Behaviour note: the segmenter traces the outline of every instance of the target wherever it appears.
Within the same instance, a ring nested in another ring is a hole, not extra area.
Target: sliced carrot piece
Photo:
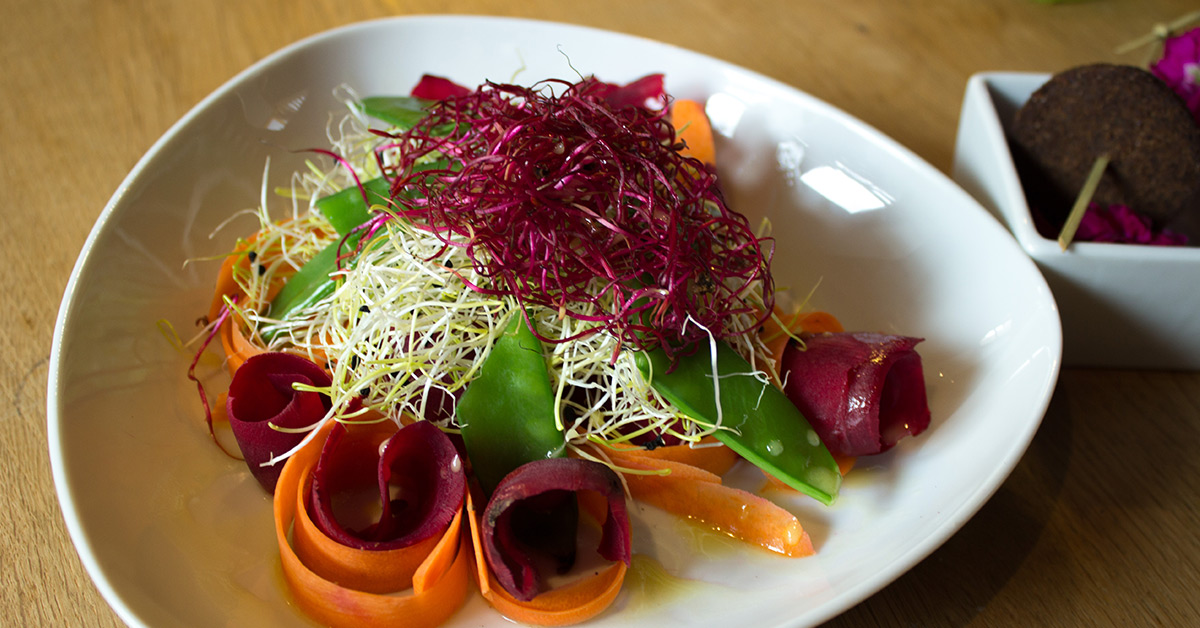
[[[214,294],[208,314],[208,320],[216,320],[224,306],[224,298],[244,295],[240,285],[234,279],[234,268],[240,265],[248,269],[249,262],[246,256],[241,254],[249,247],[255,236],[252,236],[250,240],[225,257],[218,272],[217,278],[214,289]]]
[[[713,529],[780,554],[792,557],[808,556],[815,552],[811,540],[795,515],[766,499],[747,491],[723,485],[719,476],[699,468],[668,460],[648,461],[616,452],[609,455],[616,466],[644,470],[667,469],[670,474],[626,474],[625,479],[634,498],[672,513],[701,522]]]
[[[838,465],[840,473],[844,476],[853,468],[856,462],[857,458],[853,456],[843,456],[833,455]]]
[[[484,594],[485,599],[501,614],[514,621],[543,626],[565,626],[580,623],[598,615],[610,606],[620,591],[627,568],[623,562],[618,561],[597,574],[577,580],[567,585],[544,592],[528,602],[522,602],[515,599],[493,581],[488,593]]]
[[[598,573],[583,577],[567,585],[541,593],[528,602],[519,601],[503,590],[492,575],[485,559],[479,522],[472,498],[468,493],[466,508],[476,564],[475,574],[482,595],[494,609],[513,621],[540,626],[565,626],[580,623],[597,616],[609,607],[619,594],[627,569],[625,563],[619,561]]]
[[[208,313],[208,320],[212,321],[217,320],[225,306],[226,299],[238,299],[240,305],[248,305],[245,301],[246,294],[234,278],[235,270],[249,272],[252,263],[247,253],[253,247],[261,232],[256,232],[241,242],[223,260],[218,272],[213,295]],[[231,376],[243,362],[250,357],[266,350],[247,337],[233,317],[229,317],[218,332],[227,358],[226,364]],[[265,296],[267,303],[277,294],[293,271],[287,268],[279,270],[274,276]],[[261,261],[279,253],[276,246],[272,250],[260,251],[258,259]],[[318,230],[317,235],[324,233]],[[287,224],[290,220],[281,223]]]
[[[630,451],[608,451],[608,457],[615,466],[638,470],[666,470],[670,473],[646,476],[629,474],[624,475],[627,481],[633,478],[656,479],[663,479],[674,476],[673,480],[665,483],[669,484],[686,481],[691,482],[703,482],[720,484],[722,480],[721,476],[711,471],[695,466],[666,459],[647,459]],[[634,494],[634,498],[638,498],[638,494]]]
[[[348,588],[371,593],[388,593],[412,588],[414,574],[443,537],[433,537],[409,547],[399,549],[376,551],[356,549],[340,544],[321,533],[306,511],[304,495],[309,491],[310,478],[306,478],[297,494],[296,516],[293,529],[293,546],[301,561],[315,574]]]
[[[468,536],[462,529],[462,517],[465,511],[465,507],[455,516],[446,532],[434,547],[427,558],[417,568],[412,578],[413,590],[419,593],[435,590],[445,578],[454,578],[469,579],[470,565],[470,548]],[[451,582],[450,587],[458,587],[457,583]]]
[[[325,438],[334,423],[330,422],[303,448],[288,459],[279,479],[273,501],[276,533],[285,580],[298,606],[312,618],[328,626],[339,627],[411,626],[419,628],[438,626],[446,621],[465,601],[470,583],[470,543],[461,529],[462,510],[457,516],[412,577],[412,588],[409,592],[386,595],[354,589],[321,576],[302,560],[289,537],[289,531],[304,524],[297,521],[304,504],[298,496],[318,457]],[[347,560],[352,563],[362,558],[351,556]],[[301,531],[295,535],[299,540],[305,533]],[[366,588],[383,588],[368,584]]]
[[[828,312],[822,311],[811,311],[799,316],[796,323],[801,331],[812,333],[820,333],[824,332],[839,333],[844,331],[844,328],[838,319]]]
[[[606,520],[607,512],[607,499],[603,496],[593,491],[582,491],[577,494],[578,505],[581,513],[588,515],[595,523],[599,524]]]
[[[231,253],[225,257],[218,272],[207,320],[217,320],[225,306],[226,298],[242,299],[246,295],[234,278],[234,272],[236,268],[248,269],[250,263],[248,257],[242,253],[248,250],[259,234],[255,233],[242,243]],[[241,331],[232,315],[223,322],[218,333],[226,358],[226,367],[231,376],[245,360],[265,350],[252,344]]]
[[[690,100],[677,100],[672,103],[670,114],[671,122],[676,131],[677,137],[685,142],[685,148],[681,151],[684,155],[693,157],[707,164],[715,165],[715,147],[710,122],[701,103]]]
[[[232,252],[226,255],[218,272],[208,316],[209,320],[214,320],[218,317],[223,306],[225,297],[241,297],[246,296],[234,277],[234,269],[249,271],[252,263],[248,254],[262,233],[260,230],[239,242]],[[275,296],[287,279],[294,271],[287,267],[278,269],[266,294],[267,303]],[[277,244],[264,250],[257,250],[257,259],[261,262],[281,254],[281,247]],[[317,229],[312,232],[319,237],[326,235],[325,231]],[[280,222],[279,225],[286,225],[292,222],[291,218]]]
[[[739,459],[738,454],[712,437],[705,437],[694,447],[687,444],[664,446],[653,449],[629,446],[619,446],[615,449],[625,455],[645,460],[668,460],[685,464],[703,469],[717,475],[725,475]]]
[[[263,353],[267,350],[253,343],[248,340],[235,320],[231,317],[224,322],[219,330],[219,335],[226,358],[226,367],[231,377],[245,361],[257,354]]]
[[[479,522],[479,516],[474,506],[473,492],[468,490],[465,507],[468,519],[473,554],[476,568],[473,574],[482,594],[486,598],[491,587],[491,582],[482,543],[482,535]]]

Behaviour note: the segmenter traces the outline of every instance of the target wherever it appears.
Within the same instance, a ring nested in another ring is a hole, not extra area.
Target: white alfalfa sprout
[[[365,403],[395,418],[403,413],[427,417],[426,407],[432,396],[449,398],[473,379],[512,309],[510,302],[473,291],[447,269],[451,265],[469,273],[470,265],[459,248],[447,247],[435,236],[397,221],[390,221],[380,236],[367,245],[353,267],[341,272],[341,284],[330,297],[292,315],[280,325],[282,342],[313,355],[327,355],[337,391],[333,402],[361,397]]]

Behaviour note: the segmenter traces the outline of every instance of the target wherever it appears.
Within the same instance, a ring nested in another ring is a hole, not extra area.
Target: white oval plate
[[[171,347],[156,323],[167,319],[186,337],[207,306],[217,261],[188,263],[228,251],[235,236],[253,229],[248,220],[209,236],[235,211],[258,204],[265,160],[271,158],[270,185],[283,185],[304,158],[294,150],[326,145],[326,122],[341,109],[332,90],[345,83],[363,95],[407,93],[422,73],[442,74],[464,84],[576,77],[575,69],[617,83],[662,71],[672,95],[709,100],[718,135],[719,165],[731,204],[749,215],[771,217],[780,244],[775,262],[778,283],[802,297],[820,281],[813,303],[838,315],[849,328],[920,336],[934,424],[926,433],[875,459],[861,461],[836,504],[828,508],[796,499],[782,502],[801,516],[819,551],[815,557],[785,560],[644,509],[635,512],[635,550],[659,562],[675,579],[646,588],[628,584],[613,608],[592,622],[600,626],[799,626],[821,622],[879,590],[943,543],[991,496],[1025,450],[1048,404],[1060,365],[1061,337],[1057,308],[1040,274],[998,223],[940,172],[888,138],[844,113],[793,88],[709,57],[647,40],[574,26],[496,18],[414,17],[358,24],[306,39],[257,63],[206,98],[160,139],[130,173],[101,215],[75,266],[57,320],[48,386],[49,447],[59,498],[73,541],[95,583],[122,619],[133,626],[310,625],[287,601],[274,549],[270,504],[240,464],[221,455],[208,438],[194,385],[184,378],[190,356]],[[509,626],[474,595],[451,626]]]

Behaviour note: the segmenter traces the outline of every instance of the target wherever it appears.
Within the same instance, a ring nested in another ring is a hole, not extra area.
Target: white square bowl
[[[1200,370],[1200,247],[1171,247],[1074,241],[1064,252],[1055,240],[1044,237],[1036,230],[1007,140],[1007,132],[1018,109],[1051,77],[1047,74],[994,72],[977,74],[969,78],[959,123],[952,175],[953,179],[1007,226],[1025,252],[1033,259],[1049,284],[1058,306],[1063,327],[1063,364],[1069,366],[1188,370]]]

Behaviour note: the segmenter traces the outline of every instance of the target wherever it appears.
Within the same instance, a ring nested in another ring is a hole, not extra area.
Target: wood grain
[[[1049,5],[1027,0],[778,0],[735,4],[716,0],[561,2],[362,0],[185,2],[52,0],[0,0],[0,142],[5,156],[0,182],[6,200],[0,232],[0,353],[0,388],[6,401],[0,415],[0,489],[5,507],[0,515],[0,624],[20,626],[120,626],[86,574],[71,544],[56,501],[46,448],[45,393],[54,316],[75,259],[103,205],[136,161],[167,128],[203,97],[251,63],[297,39],[349,22],[394,15],[440,12],[511,15],[582,24],[654,38],[728,60],[808,91],[889,134],[944,171],[950,167],[959,109],[967,77],[985,69],[1052,71],[1092,61],[1141,63],[1140,55],[1117,56],[1114,47],[1196,7],[1192,0],[1094,1]],[[1066,370],[1041,429],[1020,465],[986,506],[950,541],[897,581],[831,622],[835,626],[1186,625],[1200,623],[1200,514],[1200,373]]]

